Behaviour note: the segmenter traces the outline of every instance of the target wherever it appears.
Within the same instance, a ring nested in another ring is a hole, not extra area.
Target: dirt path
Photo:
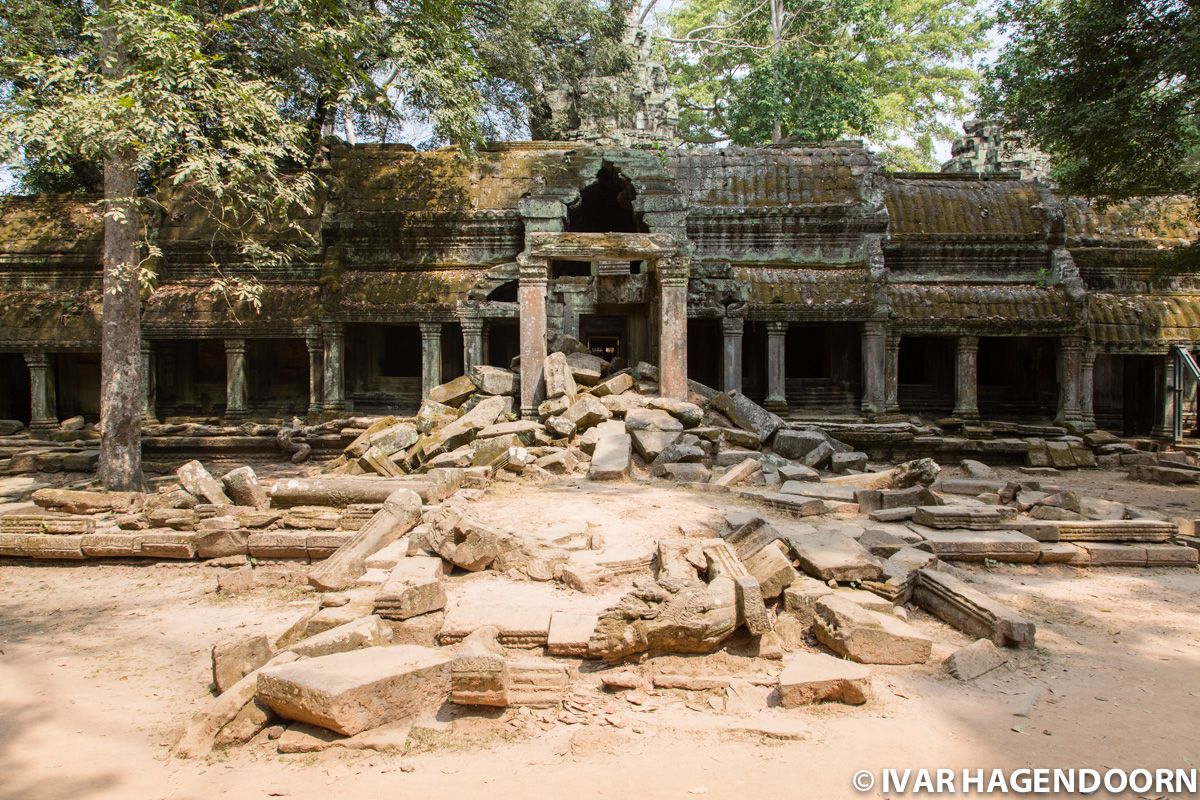
[[[333,750],[317,754],[277,755],[272,742],[258,741],[202,762],[172,760],[166,754],[183,722],[206,696],[210,645],[236,631],[270,630],[290,617],[286,604],[300,595],[282,590],[261,590],[230,600],[212,592],[216,571],[202,565],[41,565],[8,561],[0,564],[0,800],[56,800],[60,798],[303,798],[409,796],[426,798],[519,797],[674,798],[695,796],[854,797],[849,780],[856,769],[890,767],[1200,767],[1200,572],[1192,570],[1082,570],[1066,567],[971,569],[983,591],[1032,615],[1039,625],[1037,650],[971,683],[962,684],[943,673],[939,660],[968,639],[917,611],[911,621],[935,638],[934,660],[922,667],[874,667],[876,699],[864,708],[829,706],[805,710],[768,708],[743,715],[691,710],[683,693],[666,693],[638,706],[613,697],[612,724],[507,726],[485,715],[423,726],[420,753]],[[589,508],[603,527],[635,526],[642,531],[701,518],[722,504],[715,496],[661,489],[595,494],[572,488],[506,487],[493,501],[519,519]],[[1029,703],[1036,692],[1030,716],[1013,715]]]

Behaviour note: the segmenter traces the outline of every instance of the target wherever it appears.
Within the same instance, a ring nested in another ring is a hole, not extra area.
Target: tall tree
[[[1069,190],[1093,196],[1120,198],[1147,194],[1180,193],[1200,196],[1200,13],[1186,0],[1006,0],[1001,7],[1001,18],[1009,39],[997,62],[988,71],[989,80],[983,97],[985,112],[999,115],[1010,130],[1020,131],[1053,159],[1055,177]]]
[[[671,35],[664,40],[682,109],[681,126],[687,140],[755,145],[783,139],[816,140],[851,135],[865,136],[884,148],[885,161],[909,168],[933,166],[934,144],[953,137],[952,120],[966,113],[977,76],[970,62],[985,46],[986,22],[971,0],[686,0],[669,19]]]
[[[74,173],[79,164],[103,165],[104,221],[100,477],[109,489],[139,488],[141,400],[139,287],[148,280],[143,260],[155,250],[141,234],[145,212],[159,190],[169,190],[209,207],[217,236],[238,244],[248,265],[284,256],[263,244],[263,231],[291,228],[290,211],[309,202],[316,180],[303,169],[340,104],[392,115],[401,100],[423,113],[444,136],[468,139],[477,136],[479,93],[460,87],[453,76],[473,70],[474,58],[462,42],[460,12],[451,0],[430,0],[417,5],[379,0],[263,0],[242,4],[224,0],[8,0],[0,9],[0,143],[6,157],[24,161],[27,175]]]

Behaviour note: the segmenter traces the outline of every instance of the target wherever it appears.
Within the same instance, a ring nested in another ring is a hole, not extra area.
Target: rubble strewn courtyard
[[[1028,444],[1025,466],[927,458],[882,461],[815,426],[787,422],[740,395],[691,384],[686,401],[661,398],[651,365],[623,369],[586,355],[555,352],[545,360],[545,399],[536,420],[515,419],[516,373],[486,367],[434,389],[415,418],[373,418],[342,428],[343,453],[333,460],[212,468],[195,459],[154,480],[147,494],[97,492],[68,471],[0,477],[0,773],[14,777],[0,797],[259,796],[315,797],[338,791],[456,796],[573,792],[599,797],[729,796],[745,790],[849,795],[853,771],[886,767],[1192,764],[1191,724],[1197,711],[1197,494],[1189,484],[1145,481],[1144,467],[1189,474],[1191,458],[1149,453],[1099,433]],[[1056,453],[1073,467],[1030,464]]]

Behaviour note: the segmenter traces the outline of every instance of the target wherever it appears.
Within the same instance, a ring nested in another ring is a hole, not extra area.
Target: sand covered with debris
[[[783,662],[754,657],[752,638],[740,633],[712,656],[669,655],[618,667],[642,681],[638,688],[611,692],[600,685],[599,671],[583,670],[561,707],[499,709],[446,704],[412,724],[378,729],[360,751],[337,745],[319,752],[281,754],[268,732],[205,760],[179,760],[168,756],[190,714],[208,702],[212,642],[278,629],[311,594],[299,585],[260,586],[233,595],[216,591],[218,569],[197,563],[157,566],[100,562],[66,566],[7,561],[0,565],[0,761],[5,797],[199,797],[222,791],[238,797],[325,797],[330,792],[411,792],[430,797],[470,796],[483,790],[499,798],[565,792],[594,797],[730,796],[736,792],[820,792],[847,797],[854,769],[887,766],[1194,766],[1190,735],[1200,703],[1192,678],[1200,664],[1195,569],[1097,569],[1059,565],[959,564],[974,587],[1038,623],[1037,648],[1016,651],[1006,664],[966,683],[948,675],[941,661],[972,639],[915,607],[909,613],[910,626],[933,641],[931,659],[917,666],[872,666],[874,693],[867,706],[823,705],[781,709],[772,696]],[[504,526],[590,522],[615,553],[636,552],[660,526],[697,524],[729,510],[729,499],[660,485],[626,487],[624,492],[568,480],[552,486],[504,484],[475,505]],[[599,608],[627,587],[624,578],[595,595],[569,591],[552,582],[523,582],[510,591],[537,593],[539,600],[574,597]],[[479,572],[448,591],[449,607],[504,578]]]

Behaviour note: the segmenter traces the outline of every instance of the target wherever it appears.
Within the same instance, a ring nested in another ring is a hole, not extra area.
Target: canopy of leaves
[[[934,144],[954,137],[953,120],[967,113],[978,76],[970,63],[985,47],[986,20],[976,10],[976,0],[721,0],[686,0],[669,19],[672,34],[665,47],[681,111],[681,132],[688,142],[770,143],[777,128],[782,137],[801,140],[862,136],[881,147],[886,162],[906,168],[932,168]]]
[[[1196,123],[1200,96],[1200,20],[1193,4],[1182,0],[1007,0],[1000,10],[1010,41],[990,71],[984,97],[984,112],[1000,115],[1008,129],[1021,131],[1053,158],[1055,177],[1070,191],[1110,198],[1169,193],[1200,194],[1200,126]]]

